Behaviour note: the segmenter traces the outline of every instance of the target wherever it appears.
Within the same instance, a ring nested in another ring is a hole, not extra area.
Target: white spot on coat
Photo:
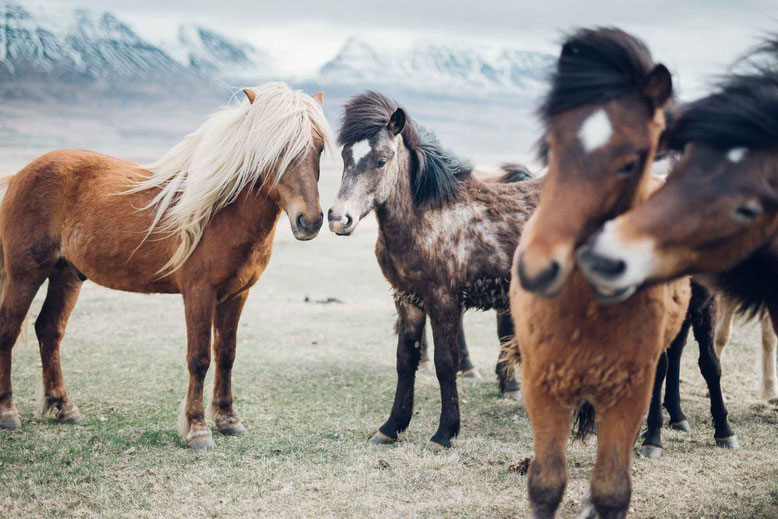
[[[608,116],[604,109],[599,109],[592,114],[584,121],[578,134],[578,136],[586,152],[591,152],[607,143],[610,139],[612,134],[612,126]]]
[[[748,150],[744,147],[740,147],[736,148],[733,148],[728,151],[727,156],[728,160],[734,163],[738,163],[744,156]]]
[[[368,140],[364,138],[364,140],[354,143],[351,148],[354,164],[358,164],[362,158],[369,154],[372,148]]]

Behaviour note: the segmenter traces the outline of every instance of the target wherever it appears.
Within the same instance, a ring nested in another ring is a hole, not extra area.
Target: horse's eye
[[[763,211],[763,209],[759,203],[754,201],[753,201],[742,204],[735,209],[735,214],[738,219],[745,221],[750,221],[758,217]]]
[[[387,159],[383,158],[379,158],[375,166],[379,169],[384,167],[387,163]]]
[[[639,160],[635,160],[625,165],[618,170],[618,174],[624,176],[629,176],[637,172],[640,162]]]

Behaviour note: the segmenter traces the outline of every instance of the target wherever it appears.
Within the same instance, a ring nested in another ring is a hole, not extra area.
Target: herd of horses
[[[565,39],[539,113],[544,129],[539,148],[548,173],[536,179],[507,168],[505,177],[483,180],[394,101],[374,91],[355,96],[346,103],[337,142],[342,147],[343,175],[337,199],[326,215],[331,232],[352,235],[362,218],[374,211],[378,224],[377,261],[393,289],[397,315],[397,388],[389,417],[369,441],[380,444],[393,443],[412,420],[416,372],[428,363],[424,326],[429,318],[434,338],[434,366],[442,395],[439,425],[428,446],[447,449],[460,429],[457,371],[471,372],[461,318],[467,309],[496,310],[501,352],[496,371],[504,394],[515,397],[519,388],[510,368],[520,363],[524,402],[532,427],[535,456],[527,476],[532,517],[554,517],[567,483],[565,452],[575,414],[578,436],[597,433],[597,453],[582,517],[624,518],[631,498],[630,463],[645,411],[649,413],[641,453],[652,458],[661,454],[662,404],[675,428],[689,429],[679,403],[679,360],[691,328],[700,346],[700,367],[709,388],[716,444],[737,449],[721,392],[719,359],[735,308],[762,315],[764,343],[763,397],[777,399],[774,359],[778,296],[771,282],[778,279],[778,40],[766,40],[718,83],[713,93],[689,104],[674,106],[671,74],[638,39],[616,28],[579,29]],[[215,446],[206,415],[224,435],[246,431],[233,407],[231,377],[239,318],[248,293],[269,262],[276,223],[284,210],[297,240],[314,239],[324,222],[317,188],[322,150],[332,145],[321,93],[310,96],[276,82],[245,91],[246,100],[222,109],[155,163],[143,166],[85,150],[60,150],[43,155],[3,182],[6,191],[0,210],[2,304],[0,308],[0,429],[22,427],[11,393],[11,353],[36,291],[48,279],[47,295],[34,326],[40,346],[44,392],[42,408],[62,423],[82,422],[79,410],[66,395],[58,349],[84,280],[123,291],[182,294],[185,306],[189,383],[179,420],[179,433],[193,450]],[[650,173],[654,159],[669,152],[675,157],[666,181]],[[202,393],[212,351],[216,366],[212,398],[206,410]],[[723,316],[715,340],[717,307]]]

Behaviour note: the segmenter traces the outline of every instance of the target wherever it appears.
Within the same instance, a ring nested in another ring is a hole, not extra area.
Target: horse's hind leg
[[[425,322],[422,326],[422,330],[420,342],[420,362],[417,370],[420,372],[432,374],[434,373],[434,364],[429,355],[428,341],[426,335],[426,313],[425,316]],[[400,319],[398,315],[397,326],[399,331]]]
[[[718,359],[722,359],[723,349],[727,346],[730,337],[732,324],[736,309],[736,304],[734,300],[720,296],[716,298],[717,314],[717,320],[715,332],[715,348]]]
[[[500,344],[500,352],[495,370],[498,378],[500,392],[505,398],[512,399],[519,399],[521,395],[520,391],[520,387],[514,373],[509,368],[506,358],[507,353],[504,348],[506,344],[513,339],[515,332],[513,322],[509,311],[497,311],[497,327],[498,337]]]
[[[233,298],[217,305],[215,310],[213,351],[216,364],[213,392],[213,397],[209,407],[210,416],[219,431],[226,435],[236,435],[244,433],[245,429],[233,407],[233,400],[231,380],[231,373],[236,353],[236,340],[238,324],[243,307],[248,295],[248,291],[244,291]]]
[[[41,402],[41,414],[45,415],[56,409],[56,419],[61,423],[79,423],[83,421],[76,406],[68,399],[61,370],[59,350],[69,316],[76,303],[82,282],[77,271],[71,266],[63,262],[55,267],[49,278],[47,295],[40,313],[35,323],[36,334],[39,342],[43,377],[43,394]]]
[[[768,312],[764,312],[761,317],[762,337],[762,398],[766,400],[771,404],[778,405],[778,378],[776,374],[776,333],[773,326],[773,323]]]
[[[530,465],[528,475],[528,491],[532,516],[538,519],[553,518],[565,491],[567,480],[565,448],[570,428],[570,410],[561,406],[553,397],[546,392],[540,383],[535,383],[524,365],[523,370],[524,375],[525,403],[532,427],[535,458]]]
[[[0,429],[17,429],[21,427],[18,412],[13,402],[11,376],[12,349],[18,337],[30,305],[39,287],[45,279],[44,274],[37,273],[33,275],[9,279],[7,285],[0,309]]]
[[[737,439],[727,419],[728,412],[725,406],[720,384],[721,368],[719,358],[716,354],[714,344],[714,333],[716,313],[716,307],[706,290],[693,284],[691,305],[692,311],[692,327],[695,338],[699,346],[699,354],[698,364],[709,390],[711,412],[714,424],[714,436],[717,446],[734,450],[738,449]]]
[[[686,317],[679,332],[674,339],[667,351],[667,366],[666,385],[664,401],[664,405],[668,412],[669,416],[669,425],[673,429],[685,432],[690,432],[690,428],[686,417],[681,408],[680,385],[680,368],[682,355],[687,342],[688,332],[692,325],[692,315],[688,312]]]
[[[668,359],[667,352],[663,352],[660,356],[657,367],[652,395],[647,421],[647,427],[642,444],[640,452],[642,456],[649,458],[660,458],[663,448],[661,440],[661,429],[663,424],[661,398],[662,389],[667,371]]]
[[[457,338],[460,355],[460,369],[462,372],[464,377],[480,379],[482,377],[478,370],[472,363],[469,356],[469,351],[466,342],[462,319],[460,322],[460,326],[458,331]]]
[[[419,363],[421,342],[424,333],[425,313],[416,307],[397,301],[396,305],[399,317],[396,365],[398,379],[394,401],[389,418],[369,441],[378,444],[384,444],[396,441],[398,433],[406,430],[412,418],[414,396],[415,374]]]

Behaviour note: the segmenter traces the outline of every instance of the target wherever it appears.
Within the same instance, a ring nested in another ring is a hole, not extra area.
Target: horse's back
[[[149,173],[134,163],[94,152],[81,150],[58,150],[43,155],[29,164],[10,180],[6,196],[0,206],[0,232],[5,250],[15,254],[16,261],[22,261],[26,250],[40,251],[41,265],[64,258],[90,279],[112,288],[137,291],[149,291],[152,283],[158,291],[168,291],[167,286],[156,287],[155,278],[169,253],[167,240],[144,240],[152,218],[151,211],[138,211],[151,201],[154,193],[150,191],[125,194],[134,181]]]

